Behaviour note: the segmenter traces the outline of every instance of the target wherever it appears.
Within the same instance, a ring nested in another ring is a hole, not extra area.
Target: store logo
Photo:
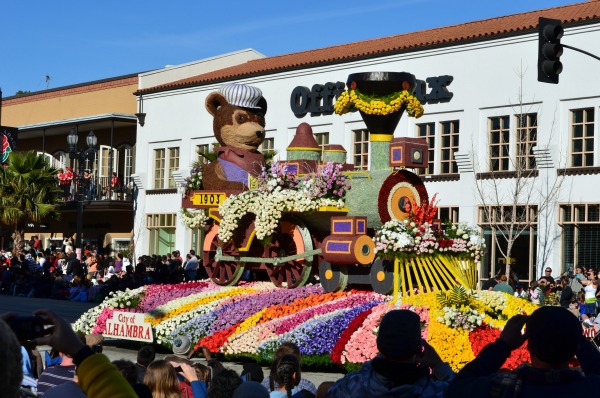
[[[290,96],[290,107],[293,113],[300,119],[310,112],[311,116],[329,115],[334,112],[333,104],[335,99],[345,90],[345,84],[339,81],[335,83],[329,82],[323,85],[319,84],[313,85],[311,89],[304,86],[299,86],[295,87]],[[416,80],[415,95],[422,104],[432,104],[450,101],[454,94],[446,88],[453,82],[453,77],[448,75],[434,77],[430,77],[425,80]]]

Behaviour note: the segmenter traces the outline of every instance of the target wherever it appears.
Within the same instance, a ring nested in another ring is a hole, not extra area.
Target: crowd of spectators
[[[384,316],[378,329],[376,342],[379,354],[356,371],[336,381],[324,382],[317,388],[311,383],[303,383],[300,354],[296,345],[288,341],[275,353],[269,375],[265,378],[260,365],[251,364],[240,374],[213,359],[207,349],[203,349],[205,362],[191,361],[192,345],[187,336],[180,336],[174,340],[174,354],[157,359],[151,346],[144,346],[139,350],[136,363],[125,360],[110,361],[102,352],[101,335],[78,336],[66,322],[50,311],[44,310],[35,312],[52,328],[46,329],[48,334],[29,342],[32,346],[49,344],[60,357],[61,363],[47,366],[36,379],[28,376],[22,343],[9,327],[11,315],[3,315],[0,320],[0,378],[4,383],[0,396],[9,398],[27,396],[63,397],[242,398],[293,398],[322,397],[334,398],[359,397],[373,398],[394,397],[544,397],[568,393],[579,394],[588,393],[600,383],[600,352],[584,338],[579,320],[569,311],[561,307],[542,306],[530,316],[517,315],[510,319],[497,340],[490,343],[468,364],[456,374],[421,337],[420,317],[410,310],[391,310]],[[513,350],[526,343],[532,363],[523,365],[511,372],[501,368]],[[574,357],[581,367],[571,367]]]
[[[488,280],[482,284],[482,290],[488,290],[501,291],[530,301],[536,304],[549,304],[562,306],[577,315],[583,321],[589,320],[588,324],[596,318],[600,308],[597,301],[600,297],[600,288],[598,284],[600,277],[600,270],[578,266],[573,272],[567,271],[555,279],[552,275],[552,269],[547,266],[544,270],[544,275],[525,286],[514,273],[509,277],[502,273]]]
[[[65,239],[61,248],[51,247],[44,250],[40,241],[35,235],[28,244],[25,252],[18,256],[9,251],[0,250],[0,293],[9,295],[87,302],[101,302],[110,292],[134,288],[153,283],[177,283],[207,278],[206,273],[194,251],[190,250],[184,259],[178,250],[162,256],[140,256],[134,264],[120,252],[110,255],[108,250],[104,250],[93,245],[85,245],[82,253],[78,257],[70,238]]]

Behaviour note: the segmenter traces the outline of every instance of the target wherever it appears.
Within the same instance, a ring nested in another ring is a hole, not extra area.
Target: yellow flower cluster
[[[437,317],[430,313],[429,334],[429,343],[436,351],[444,361],[448,362],[452,369],[456,372],[463,368],[466,364],[474,359],[474,356],[469,338],[469,331],[464,329],[453,329],[437,321]]]
[[[405,106],[409,116],[417,118],[423,115],[424,111],[423,107],[417,98],[406,90],[404,90],[382,98],[373,98],[363,94],[359,91],[350,89],[342,93],[337,99],[334,105],[334,109],[337,114],[342,115],[354,108],[367,114],[372,115],[387,115],[396,112]]]

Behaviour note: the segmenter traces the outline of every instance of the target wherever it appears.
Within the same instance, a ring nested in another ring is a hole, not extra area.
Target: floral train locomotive
[[[415,77],[408,73],[386,72],[355,73],[348,77],[348,89],[337,98],[335,112],[341,114],[353,110],[359,111],[370,133],[371,171],[354,170],[354,166],[345,163],[346,153],[342,145],[328,145],[322,150],[317,143],[308,124],[302,122],[288,148],[286,162],[265,161],[257,149],[264,139],[266,101],[257,88],[236,84],[225,85],[207,98],[207,108],[214,117],[214,132],[220,146],[216,152],[206,155],[206,161],[193,167],[182,203],[182,218],[189,228],[204,228],[203,264],[211,280],[220,285],[235,285],[246,270],[255,271],[258,278],[265,275],[278,287],[294,288],[304,285],[316,274],[325,291],[344,290],[348,284],[370,285],[378,293],[388,294],[401,286],[402,292],[446,290],[458,284],[474,288],[477,279],[476,265],[485,247],[476,231],[463,225],[444,224],[436,218],[435,195],[431,201],[422,180],[406,168],[426,167],[428,151],[425,140],[410,138],[393,138],[393,133],[404,111],[414,117],[422,116],[423,108],[414,95]]]

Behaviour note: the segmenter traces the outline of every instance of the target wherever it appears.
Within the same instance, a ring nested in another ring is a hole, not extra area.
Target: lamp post
[[[76,192],[77,208],[76,233],[76,238],[75,247],[81,249],[82,238],[83,218],[84,185],[82,184],[86,160],[94,161],[97,150],[97,138],[92,130],[91,130],[86,138],[88,149],[77,150],[78,137],[77,130],[74,126],[67,137],[67,141],[69,146],[69,153],[71,161],[77,159],[78,163],[77,176],[77,188]]]

